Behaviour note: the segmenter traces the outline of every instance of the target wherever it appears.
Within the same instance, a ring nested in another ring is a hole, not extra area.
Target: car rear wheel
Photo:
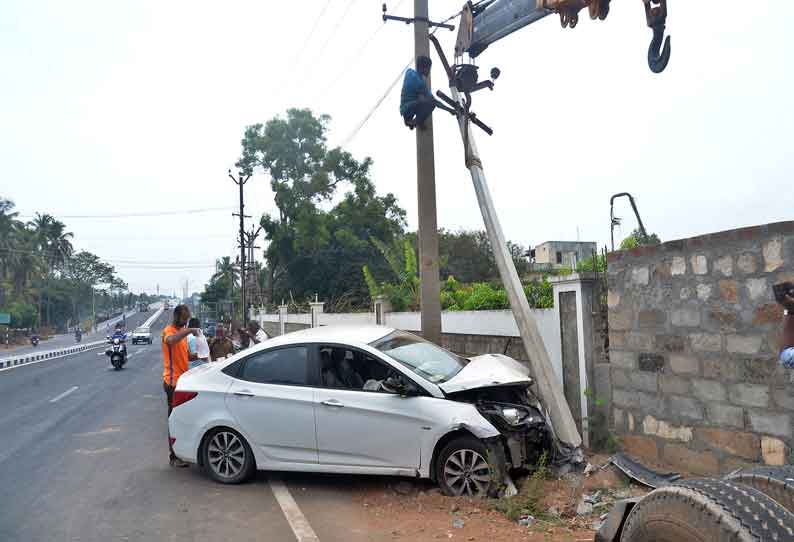
[[[449,496],[462,496],[483,497],[491,495],[496,489],[494,469],[487,459],[488,455],[486,448],[482,442],[472,436],[464,436],[451,441],[442,450],[438,455],[435,472],[438,483],[443,493]]]
[[[205,441],[203,452],[203,463],[212,478],[220,483],[231,484],[238,484],[250,477],[255,468],[253,454],[248,444],[240,434],[233,430],[226,428],[218,428],[211,431]]]

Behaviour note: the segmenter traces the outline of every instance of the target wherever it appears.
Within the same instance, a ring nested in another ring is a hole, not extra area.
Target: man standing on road
[[[240,332],[241,340],[244,344],[244,348],[258,344],[269,339],[269,337],[265,331],[261,327],[258,322],[252,320],[248,324],[245,330],[241,329]]]
[[[173,312],[173,321],[163,330],[162,341],[162,348],[164,359],[163,386],[167,399],[168,415],[170,416],[172,410],[173,394],[179,377],[188,370],[189,364],[188,344],[185,338],[189,335],[198,335],[198,329],[187,327],[190,316],[189,307],[181,304],[176,307]],[[187,467],[189,464],[177,458],[174,453],[170,441],[170,434],[169,437],[170,465],[176,467]]]
[[[218,324],[215,334],[210,343],[210,358],[215,361],[225,359],[234,354],[234,344],[230,338],[224,334],[224,329],[221,324]]]

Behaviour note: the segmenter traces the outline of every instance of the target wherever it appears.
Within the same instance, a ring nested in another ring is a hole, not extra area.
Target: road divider
[[[0,372],[14,368],[23,365],[27,365],[44,361],[63,357],[102,347],[107,344],[107,340],[103,340],[84,343],[79,343],[71,346],[45,351],[36,351],[0,359]],[[162,305],[144,324],[142,327],[149,327],[161,316],[164,311]],[[96,355],[103,355],[103,352]],[[136,312],[131,312],[130,316]]]
[[[105,340],[83,343],[48,351],[27,353],[7,358],[0,359],[0,371],[4,371],[18,366],[42,362],[47,360],[59,358],[97,348],[104,346],[107,340]]]

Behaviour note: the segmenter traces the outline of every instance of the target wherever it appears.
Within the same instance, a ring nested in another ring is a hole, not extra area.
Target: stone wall
[[[768,464],[791,463],[792,427],[794,420],[794,381],[776,361],[783,309],[773,301],[772,285],[785,280],[794,281],[794,222],[784,222],[724,232],[608,254],[609,355],[611,371],[614,426],[629,453],[647,460],[659,460],[687,472],[706,474],[729,471],[745,463],[764,462]]]

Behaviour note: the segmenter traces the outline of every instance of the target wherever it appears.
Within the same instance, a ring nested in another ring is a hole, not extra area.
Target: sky
[[[238,189],[226,175],[239,156],[244,127],[283,114],[288,107],[307,107],[332,116],[329,146],[344,145],[356,158],[373,157],[373,182],[380,193],[393,192],[407,212],[409,229],[417,226],[415,138],[398,117],[401,72],[413,56],[413,30],[405,24],[381,22],[381,0],[203,1],[4,0],[0,30],[0,196],[12,199],[23,216],[45,211],[62,219],[74,234],[76,248],[92,251],[113,264],[133,292],[178,293],[186,280],[190,291],[199,291],[212,274],[215,258],[236,253]],[[787,39],[794,3],[775,0],[737,9],[726,3],[669,0],[668,32],[672,37],[672,59],[664,74],[651,74],[645,61],[650,35],[640,0],[617,0],[606,21],[590,21],[584,11],[576,29],[562,29],[554,14],[490,46],[476,61],[486,71],[497,65],[502,72],[494,90],[476,93],[472,109],[495,130],[494,136],[476,133],[486,175],[507,239],[530,247],[552,239],[609,242],[609,199],[614,192],[632,192],[647,229],[668,240],[792,218],[794,78],[790,69],[794,43]],[[438,111],[434,117],[438,225],[450,230],[483,228],[455,119]],[[275,210],[267,176],[259,171],[245,187],[246,213],[257,217]],[[461,9],[462,0],[431,0],[431,18],[443,19]],[[636,225],[627,200],[615,205],[624,222],[616,237],[626,236]],[[410,16],[412,0],[391,0],[390,12]],[[437,31],[446,50],[451,51],[456,32]],[[435,88],[447,90],[438,61],[432,77]],[[129,213],[171,213],[153,217],[95,218]],[[203,213],[172,214],[195,209],[214,209]]]

